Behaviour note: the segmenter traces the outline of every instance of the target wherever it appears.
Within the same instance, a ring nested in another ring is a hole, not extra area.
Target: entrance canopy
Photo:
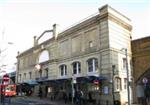
[[[23,83],[31,85],[37,85],[39,83],[35,81],[37,80],[29,80]]]
[[[96,80],[99,81],[106,80],[106,77],[100,76],[86,76],[82,77],[78,77],[77,79],[77,83],[92,83]]]

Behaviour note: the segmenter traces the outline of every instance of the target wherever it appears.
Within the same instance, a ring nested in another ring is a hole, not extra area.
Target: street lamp
[[[115,65],[112,65],[112,93],[113,101],[113,105],[116,103],[114,103],[115,99],[114,88],[114,81],[115,69],[116,68]]]
[[[129,78],[129,74],[128,61],[127,48],[122,48],[121,51],[125,51],[126,61],[126,68],[127,72],[126,70],[127,76],[127,86],[128,98],[128,105],[131,105],[130,98],[130,87]]]
[[[74,100],[75,92],[75,88],[74,84],[76,83],[76,78],[72,73],[72,79],[71,83],[72,89],[72,105],[74,104]]]

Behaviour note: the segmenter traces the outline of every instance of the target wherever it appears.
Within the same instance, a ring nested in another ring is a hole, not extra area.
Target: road
[[[27,100],[20,98],[19,99],[14,97],[12,98],[7,98],[5,99],[5,103],[0,103],[0,105],[53,105],[51,104],[41,103],[34,101]]]

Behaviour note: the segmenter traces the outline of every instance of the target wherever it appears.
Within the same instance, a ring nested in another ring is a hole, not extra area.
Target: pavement
[[[39,103],[41,103],[43,105],[72,105],[72,103],[70,102],[65,103],[63,100],[57,100],[53,101],[49,98],[45,98],[39,99],[41,98],[34,96],[36,97],[30,96],[16,96],[13,100],[13,101],[18,100],[24,100],[33,101]]]
[[[34,96],[36,97],[30,96],[15,96],[17,97],[13,98],[13,101],[22,100],[30,101],[35,102],[40,104],[36,104],[37,105],[72,105],[72,103],[70,101],[66,103],[62,100],[57,100],[53,101],[49,98],[45,98],[39,99],[41,98]],[[140,105],[138,104],[131,104],[134,105]],[[32,105],[32,102],[31,104]],[[33,104],[34,105],[36,105],[34,104]],[[149,104],[148,103],[148,105],[149,105]]]

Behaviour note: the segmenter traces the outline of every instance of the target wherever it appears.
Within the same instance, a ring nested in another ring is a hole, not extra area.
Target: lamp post
[[[72,73],[72,83],[71,81],[72,89],[72,105],[74,104],[74,100],[75,92],[75,88],[74,84],[76,83],[76,78]]]
[[[114,103],[115,99],[114,88],[114,78],[115,72],[114,74],[115,69],[115,65],[112,65],[112,93],[113,101],[113,105],[116,103]]]
[[[124,48],[120,49],[125,51],[126,61],[126,68],[127,72],[126,70],[127,78],[127,86],[128,98],[128,105],[131,105],[130,96],[130,85],[129,81],[130,83],[129,78],[129,74],[128,61],[127,48]]]

